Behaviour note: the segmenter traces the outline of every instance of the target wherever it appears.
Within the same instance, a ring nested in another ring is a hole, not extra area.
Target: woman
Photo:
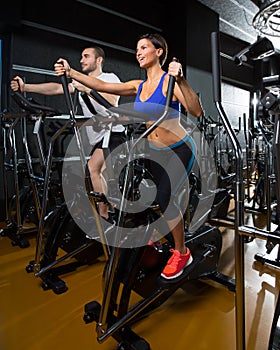
[[[180,104],[182,104],[188,113],[195,117],[200,117],[203,111],[197,95],[189,85],[183,75],[181,63],[173,61],[169,64],[168,75],[162,68],[167,58],[168,48],[165,40],[160,34],[145,34],[138,39],[136,53],[136,58],[141,68],[146,69],[146,80],[133,80],[122,83],[108,83],[101,81],[96,78],[87,76],[71,68],[66,60],[60,58],[55,65],[55,71],[59,76],[65,73],[69,77],[76,81],[98,91],[124,96],[136,96],[134,107],[137,111],[149,113],[151,121],[147,122],[147,128],[162,114],[166,99],[169,75],[174,76],[176,80],[172,102],[170,116],[152,132],[148,136],[151,151],[156,153],[151,159],[161,159],[159,164],[152,161],[151,170],[157,186],[157,194],[156,199],[166,219],[174,240],[174,249],[171,249],[172,255],[162,272],[161,276],[167,279],[172,279],[181,275],[185,267],[192,263],[192,256],[184,241],[184,229],[182,213],[173,200],[174,193],[171,193],[172,184],[181,183],[183,178],[185,179],[194,161],[194,144],[180,123]],[[183,174],[177,174],[174,170],[174,153],[178,156],[187,171]]]

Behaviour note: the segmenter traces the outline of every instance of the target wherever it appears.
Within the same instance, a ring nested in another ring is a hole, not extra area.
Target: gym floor
[[[101,278],[105,260],[101,258],[91,266],[84,266],[75,271],[61,277],[67,283],[68,289],[65,293],[59,295],[50,290],[44,291],[41,286],[41,279],[35,277],[33,273],[27,273],[25,269],[29,262],[34,259],[36,240],[35,236],[29,236],[30,246],[26,248],[13,247],[8,237],[0,237],[0,350],[75,350],[79,349],[112,350],[117,348],[117,343],[111,336],[100,345],[96,338],[95,323],[84,324],[84,304],[94,300],[102,302],[102,287]],[[179,290],[149,316],[133,326],[133,330],[150,344],[152,350],[184,350],[188,349],[199,350],[235,350],[235,302],[234,293],[218,283],[206,281],[196,281]],[[246,350],[267,350],[270,330],[279,288],[279,269],[270,265],[263,265],[253,258],[256,253],[265,254],[265,240],[256,239],[245,245],[245,265],[246,327]],[[234,257],[234,230],[220,227],[223,234],[223,248],[219,263],[219,270],[228,276],[234,277],[235,262]],[[265,215],[257,213],[246,213],[246,223],[265,229]],[[273,260],[277,256],[277,245],[268,257]]]

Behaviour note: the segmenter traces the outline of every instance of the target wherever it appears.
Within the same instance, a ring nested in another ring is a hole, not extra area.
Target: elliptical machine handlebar
[[[114,106],[110,103],[99,93],[95,90],[91,89],[90,94],[99,104],[103,106],[110,111],[117,114],[135,118],[135,119],[139,119],[139,122],[147,121],[149,120],[149,116],[143,113],[137,112],[135,111],[122,106],[117,106],[119,107]]]
[[[167,91],[165,107],[165,111],[166,113],[171,104],[172,100],[173,93],[174,91],[175,81],[175,77],[170,75],[169,78],[168,86]],[[178,62],[178,59],[174,57],[173,57],[172,61],[174,62]]]
[[[14,91],[11,95],[14,100],[18,105],[19,107],[32,113],[43,113],[53,115],[61,115],[61,111],[51,107],[42,105],[38,103],[33,100],[31,101],[23,96],[19,91]]]

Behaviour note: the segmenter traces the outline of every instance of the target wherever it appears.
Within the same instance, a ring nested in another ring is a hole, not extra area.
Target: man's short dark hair
[[[105,60],[105,53],[103,49],[103,48],[100,47],[100,46],[93,44],[90,44],[84,48],[90,48],[94,49],[96,54],[96,58],[101,57],[103,58],[103,64]]]

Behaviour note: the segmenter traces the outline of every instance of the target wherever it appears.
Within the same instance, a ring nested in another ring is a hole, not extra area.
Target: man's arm
[[[22,79],[18,76],[17,76],[12,79],[12,80],[10,84],[11,88],[13,91],[17,91],[19,88],[21,92],[39,93],[38,94],[53,96],[54,95],[59,95],[64,93],[62,85],[58,83],[54,82],[43,83],[35,84],[28,84],[24,83]],[[73,93],[73,88],[70,83],[69,86],[68,84],[70,93]]]
[[[120,96],[107,93],[100,93],[100,95],[104,97],[110,104],[114,106],[118,106],[118,103]],[[80,91],[81,92],[86,92],[92,99],[91,92],[91,88],[89,88],[82,84],[74,80],[72,82],[73,87]],[[110,78],[107,77],[107,79],[103,81],[116,82],[120,82],[120,81],[115,75],[111,77],[111,75],[109,75]]]

